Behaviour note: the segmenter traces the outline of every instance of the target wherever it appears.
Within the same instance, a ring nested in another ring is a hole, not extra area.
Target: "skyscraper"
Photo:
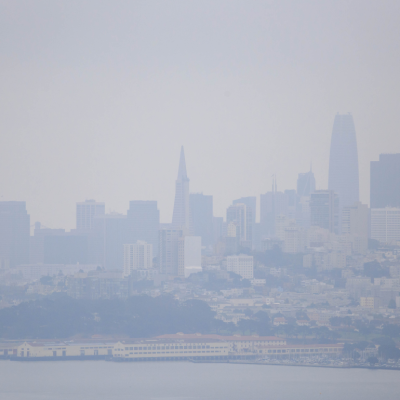
[[[201,236],[201,241],[204,246],[209,246],[213,244],[213,197],[209,195],[204,195],[200,193],[196,193],[194,194],[190,194],[189,200],[190,206],[191,217],[193,228],[193,233],[197,236]]]
[[[0,203],[0,268],[8,268],[27,263],[29,262],[30,219],[30,216],[27,214],[25,202],[13,201],[4,201]]]
[[[105,212],[105,204],[101,202],[97,202],[94,200],[87,200],[84,202],[80,202],[76,204],[76,229],[81,230],[89,230],[93,228],[93,218],[97,216],[104,216]]]
[[[370,204],[371,208],[376,208],[395,207],[400,208],[400,154],[381,154],[379,157],[379,161],[372,161],[370,165]]]
[[[251,196],[247,197],[243,197],[239,199],[234,200],[232,204],[234,205],[237,204],[245,204],[246,206],[246,211],[248,219],[250,218],[251,224],[251,228],[249,227],[251,231],[251,238],[248,234],[247,236],[247,240],[251,241],[253,245],[254,243],[255,234],[256,216],[256,197],[254,196]]]
[[[228,207],[226,221],[228,225],[228,229],[231,224],[234,224],[236,229],[236,236],[239,244],[245,247],[251,247],[252,233],[252,212],[251,208],[247,209],[246,205],[242,203],[238,203]]]
[[[353,119],[351,113],[343,115],[338,114],[335,116],[331,140],[329,166],[329,174],[328,189],[334,191],[339,197],[339,208],[350,206],[359,201],[359,182],[358,159],[356,135]]]
[[[180,157],[177,180],[176,181],[176,187],[172,223],[172,228],[175,230],[180,229],[186,234],[190,234],[191,228],[190,215],[189,192],[189,179],[187,176],[185,159],[183,145],[181,148]]]
[[[333,191],[329,190],[318,190],[311,194],[310,203],[311,226],[318,226],[322,228],[326,229],[333,233],[338,233],[339,207],[339,202],[338,197]]]
[[[308,172],[304,173],[300,173],[298,174],[297,185],[297,195],[300,197],[306,197],[310,196],[310,194],[316,190],[316,184],[314,175],[312,171],[311,170]]]
[[[152,250],[154,256],[158,255],[158,234],[160,219],[159,211],[157,207],[157,201],[142,201],[136,200],[134,201],[130,201],[129,209],[127,213],[127,239],[129,244],[133,244],[139,241],[144,241],[153,245]]]
[[[179,265],[179,257],[180,243],[182,239],[182,230],[177,230],[163,229],[159,231],[159,267],[161,274],[178,275]]]

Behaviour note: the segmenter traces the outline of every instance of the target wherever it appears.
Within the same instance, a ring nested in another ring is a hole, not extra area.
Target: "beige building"
[[[342,353],[343,349],[343,344],[315,344],[313,345],[288,345],[269,347],[260,347],[255,350],[260,354],[265,355],[271,357],[293,357],[306,356],[321,355],[338,356]]]
[[[202,338],[201,340],[197,339],[182,339],[178,340],[172,339],[147,339],[131,341],[120,341],[115,344],[113,354],[114,358],[122,360],[129,361],[148,359],[173,359],[204,358],[227,357],[229,352],[229,344],[223,341]]]
[[[360,306],[363,307],[367,308],[374,309],[375,303],[374,297],[360,297]]]
[[[112,356],[112,351],[114,347],[114,343],[97,343],[89,342],[85,343],[63,342],[25,342],[17,347],[17,357],[31,357],[40,358],[63,357],[80,357],[87,356],[96,358],[99,357]]]
[[[176,339],[181,338],[187,340],[189,339],[194,340],[202,340],[204,339],[220,341],[221,340],[229,344],[229,354],[237,354],[251,352],[257,347],[262,346],[271,346],[286,345],[286,340],[282,338],[273,336],[244,336],[238,335],[228,336],[212,335],[190,334],[176,334],[172,335],[165,335],[158,337],[165,339]]]
[[[249,280],[253,279],[253,256],[249,256],[244,254],[239,255],[227,256],[227,271],[236,273],[245,279],[249,279]]]

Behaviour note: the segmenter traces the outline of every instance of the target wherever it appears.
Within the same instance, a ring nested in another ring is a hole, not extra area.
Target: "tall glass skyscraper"
[[[356,134],[352,115],[350,113],[342,115],[338,114],[335,116],[331,140],[329,167],[329,175],[328,188],[333,191],[339,196],[340,208],[354,205],[354,203],[359,201],[359,181],[358,158]]]

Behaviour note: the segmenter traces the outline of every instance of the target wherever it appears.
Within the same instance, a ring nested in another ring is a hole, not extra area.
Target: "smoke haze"
[[[271,188],[271,175],[276,172],[279,190],[296,187],[297,174],[308,170],[312,161],[318,189],[327,188],[329,149],[334,116],[338,112],[351,112],[354,118],[358,144],[360,176],[360,200],[369,203],[369,161],[378,159],[380,153],[400,151],[398,96],[400,60],[398,41],[400,34],[400,3],[396,1],[204,1],[199,2],[185,1],[0,1],[0,192],[1,200],[25,200],[32,220],[53,228],[75,226],[75,202],[93,198],[106,203],[106,211],[126,212],[130,199],[158,200],[162,222],[171,222],[179,148],[184,144],[191,191],[214,195],[214,215],[223,216],[232,199],[264,193]]]

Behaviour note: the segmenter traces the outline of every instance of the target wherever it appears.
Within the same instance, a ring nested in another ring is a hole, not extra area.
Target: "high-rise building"
[[[400,208],[385,207],[387,208],[371,208],[371,238],[377,240],[382,243],[389,244],[395,244],[400,241]]]
[[[368,249],[368,239],[370,230],[369,228],[370,214],[368,206],[357,201],[353,206],[345,207],[342,210],[342,229],[341,233],[344,235],[348,235],[350,242],[352,242],[352,251],[357,254],[366,254]]]
[[[238,203],[228,207],[226,220],[229,230],[229,225],[235,224],[236,228],[236,235],[237,239],[242,246],[251,248],[253,228],[252,223],[253,218],[252,213],[252,208],[247,209],[246,205],[242,203]]]
[[[308,172],[304,173],[300,173],[298,174],[297,185],[297,195],[300,197],[309,197],[311,193],[313,193],[316,189],[316,183],[314,175],[312,171],[311,170]]]
[[[239,199],[234,200],[232,204],[234,205],[239,204],[245,204],[246,206],[246,213],[248,214],[248,218],[251,214],[251,236],[252,237],[248,236],[248,240],[252,242],[252,245],[254,245],[255,232],[256,220],[256,197],[254,196],[251,196],[247,197],[243,197]]]
[[[260,195],[260,221],[263,238],[274,237],[276,234],[276,220],[278,216],[284,216],[290,219],[296,219],[297,201],[296,190],[286,190],[283,192],[276,191],[274,186],[272,191]]]
[[[207,247],[213,245],[213,197],[210,195],[204,195],[200,193],[196,193],[194,194],[190,194],[189,199],[192,223],[193,228],[193,232],[195,236],[200,236],[203,245]]]
[[[29,262],[30,219],[30,217],[27,212],[25,202],[13,201],[2,201],[0,204],[0,268],[11,268],[21,264],[25,264]]]
[[[62,235],[50,235],[44,236],[43,251],[43,260],[44,264],[88,264],[88,235],[60,234]]]
[[[318,190],[311,194],[310,199],[310,222],[311,226],[318,226],[322,228],[326,229],[333,233],[338,233],[339,225],[339,200],[337,195],[331,190]]]
[[[202,244],[200,236],[184,236],[180,238],[179,245],[179,252],[178,259],[179,257],[178,270],[178,276],[187,277],[193,273],[202,272],[201,261],[201,248]]]
[[[350,206],[359,201],[359,182],[358,159],[356,134],[352,115],[348,114],[342,115],[338,114],[335,116],[331,140],[329,166],[329,174],[328,189],[335,192],[339,197],[339,208]]]
[[[227,272],[233,272],[239,275],[245,279],[253,279],[253,256],[242,254],[238,254],[240,255],[227,256]]]
[[[185,159],[183,145],[181,149],[178,173],[176,184],[175,198],[174,205],[172,223],[172,228],[175,230],[182,230],[186,234],[190,234],[191,230],[190,212],[189,193],[189,179],[187,176]]]
[[[127,213],[127,237],[128,243],[135,243],[138,241],[144,241],[153,245],[152,250],[155,257],[158,253],[158,234],[160,223],[160,215],[157,206],[157,201],[142,201],[136,200],[134,201],[130,201],[129,209]]]
[[[152,268],[152,262],[153,258],[152,249],[152,244],[149,244],[144,241],[138,241],[134,244],[124,244],[124,276],[129,276],[135,270]]]
[[[356,235],[368,238],[369,234],[369,209],[367,205],[358,202],[353,205],[342,209],[342,234]]]
[[[381,154],[379,157],[379,161],[372,161],[370,164],[370,208],[400,207],[400,153],[396,154]]]
[[[161,274],[178,275],[180,242],[183,235],[183,230],[163,229],[159,231],[159,266]]]
[[[126,215],[119,214],[114,212],[114,213],[107,214],[102,216],[98,216],[93,219],[93,231],[95,236],[96,234],[97,244],[96,251],[100,260],[98,261],[105,269],[122,270],[124,263],[124,244],[129,243],[127,239],[127,219]]]
[[[87,200],[84,202],[80,202],[76,204],[76,229],[81,230],[89,230],[93,228],[93,218],[99,216],[103,216],[105,213],[105,203],[99,202],[94,201],[96,200]]]

